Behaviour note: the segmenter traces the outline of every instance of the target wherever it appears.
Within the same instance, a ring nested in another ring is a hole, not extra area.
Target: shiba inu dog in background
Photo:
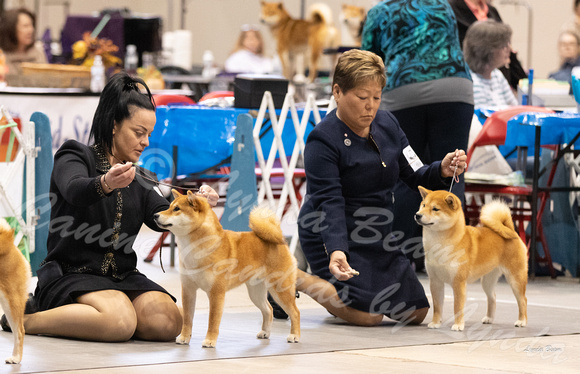
[[[177,339],[178,344],[190,344],[197,289],[201,289],[207,293],[210,305],[208,330],[202,347],[215,347],[224,306],[225,292],[245,283],[251,300],[261,310],[263,319],[262,327],[257,337],[261,339],[269,339],[273,317],[273,310],[267,299],[267,291],[291,318],[291,330],[287,338],[287,342],[298,342],[300,337],[300,314],[295,301],[295,290],[297,266],[294,256],[290,253],[278,221],[272,213],[263,209],[254,208],[250,214],[249,224],[251,232],[236,232],[223,229],[216,215],[205,198],[197,196],[190,191],[184,196],[173,189],[174,200],[168,209],[155,215],[155,220],[160,227],[169,230],[175,235],[179,250],[180,272],[184,321],[181,334]]]
[[[313,4],[309,9],[309,16],[307,20],[292,18],[282,3],[261,1],[261,23],[268,25],[276,41],[277,50],[282,66],[284,76],[291,81],[297,76],[304,76],[304,66],[298,66],[298,55],[308,56],[309,75],[308,79],[311,83],[316,78],[319,65],[319,60],[325,48],[336,48],[340,43],[339,33],[332,21],[332,13],[328,5],[320,3]]]
[[[23,351],[23,344],[25,332],[23,323],[26,304],[28,297],[28,288],[31,275],[30,265],[14,244],[14,231],[4,218],[0,218],[0,304],[14,336],[14,344],[12,356],[6,359],[5,363],[12,364],[17,364],[21,362]]]
[[[341,34],[342,45],[345,46],[360,47],[361,45],[362,30],[367,12],[364,7],[352,5],[343,4],[341,10],[340,16]]]
[[[516,328],[527,326],[527,300],[525,295],[528,269],[527,254],[527,247],[515,231],[509,207],[500,201],[495,201],[483,206],[480,216],[481,227],[466,226],[461,203],[458,197],[448,191],[431,191],[419,186],[423,201],[415,216],[415,221],[423,227],[423,243],[425,251],[425,264],[429,279],[433,302],[433,320],[428,324],[428,328],[439,328],[442,321],[442,310],[444,299],[444,283],[450,284],[453,288],[454,300],[454,323],[451,330],[460,331],[464,329],[464,310],[467,283],[481,278],[481,283],[487,297],[487,313],[482,322],[488,324],[493,322],[496,306],[495,287],[500,276],[504,275],[516,298],[519,310],[518,318],[515,324]]]

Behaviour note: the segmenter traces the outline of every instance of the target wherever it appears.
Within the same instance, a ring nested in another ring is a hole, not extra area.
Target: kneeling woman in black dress
[[[133,165],[147,146],[156,121],[155,108],[150,91],[143,81],[121,72],[112,77],[102,92],[93,121],[90,136],[95,142],[89,146],[70,140],[63,144],[55,155],[50,191],[53,198],[47,256],[38,272],[38,285],[34,298],[39,311],[25,316],[26,334],[43,334],[98,341],[125,341],[131,338],[159,341],[173,340],[181,331],[182,317],[173,297],[161,286],[150,280],[136,269],[137,257],[132,245],[143,223],[154,230],[160,231],[153,219],[154,213],[167,209],[169,204],[152,182],[138,176],[144,173],[152,174],[141,168],[137,171]],[[219,196],[208,186],[202,186],[202,192],[214,206]]]
[[[465,170],[465,151],[457,150],[447,154],[443,160],[429,165],[423,165],[414,152],[392,113],[378,110],[386,78],[382,59],[369,51],[351,50],[339,57],[333,80],[333,94],[338,107],[326,115],[309,135],[305,149],[305,168],[307,180],[307,195],[299,216],[299,231],[301,247],[309,263],[313,276],[299,270],[297,289],[311,296],[336,316],[356,325],[375,325],[380,323],[385,315],[393,319],[415,324],[421,323],[427,314],[429,304],[422,287],[404,254],[392,244],[397,241],[392,230],[393,188],[399,179],[416,189],[418,184],[433,189],[448,189],[455,170],[457,176]],[[360,274],[353,277],[352,269]]]

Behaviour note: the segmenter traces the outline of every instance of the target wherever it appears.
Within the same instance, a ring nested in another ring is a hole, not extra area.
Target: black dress
[[[48,254],[38,272],[38,285],[34,294],[40,311],[76,302],[76,298],[86,293],[101,290],[135,291],[139,292],[156,291],[167,293],[165,289],[149,279],[136,269],[137,259],[133,244],[143,223],[155,231],[162,231],[153,220],[154,213],[167,209],[169,204],[152,181],[137,177],[127,188],[117,189],[106,195],[101,186],[100,177],[112,167],[100,146],[87,146],[70,139],[62,145],[55,155],[50,188],[52,206],[48,240]],[[155,179],[155,175],[140,167],[137,174],[145,174]]]
[[[419,309],[429,306],[424,290],[404,253],[396,246],[392,231],[393,188],[400,178],[415,189],[419,185],[434,189],[449,188],[450,178],[444,179],[440,177],[440,161],[427,166],[412,161],[409,144],[398,123],[391,113],[379,110],[371,126],[369,139],[357,135],[336,116],[336,111],[329,112],[309,135],[305,149],[305,168],[307,180],[307,194],[299,216],[299,234],[301,246],[313,274],[333,283],[343,301],[348,305],[358,310],[391,316],[413,308]],[[329,271],[329,255],[336,250],[344,251],[351,267],[361,273],[347,281],[338,281]]]

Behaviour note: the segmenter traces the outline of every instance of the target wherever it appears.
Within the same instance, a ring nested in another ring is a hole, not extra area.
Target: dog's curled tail
[[[331,8],[327,4],[321,3],[313,3],[309,8],[309,12],[308,18],[313,22],[322,23],[332,27],[333,24],[333,17]]]
[[[480,215],[480,221],[482,225],[489,228],[501,236],[506,239],[517,239],[519,236],[515,230],[511,214],[510,209],[506,204],[498,200],[485,204],[482,208]]]
[[[265,241],[276,244],[285,244],[286,242],[280,226],[280,223],[273,212],[267,208],[256,207],[250,212],[249,221],[249,227],[259,238]]]

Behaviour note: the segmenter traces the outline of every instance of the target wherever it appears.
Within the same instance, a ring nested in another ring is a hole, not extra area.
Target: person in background
[[[264,48],[262,35],[257,27],[250,25],[243,25],[235,46],[232,52],[225,62],[224,67],[225,72],[230,73],[250,73],[265,74],[272,73],[274,69],[273,61],[264,55]]]
[[[362,49],[371,51],[379,55],[385,61],[387,82],[382,94],[381,109],[391,111],[397,119],[411,146],[422,161],[428,164],[443,158],[449,149],[467,149],[469,132],[473,113],[473,87],[457,36],[457,28],[452,10],[446,0],[438,0],[422,3],[421,7],[416,7],[414,2],[409,0],[386,0],[369,10],[362,34]],[[394,230],[402,233],[401,244],[418,271],[424,268],[422,245],[422,228],[414,221],[414,215],[421,200],[418,190],[409,188],[405,183],[400,183],[395,187]],[[459,183],[454,184],[452,192],[464,201],[464,183],[462,175]]]
[[[576,66],[580,66],[580,37],[574,30],[565,30],[560,33],[558,40],[558,49],[560,60],[560,67],[557,71],[550,73],[549,78],[561,81],[565,81],[571,84],[571,75],[572,69]]]
[[[379,325],[385,316],[404,323],[420,324],[428,313],[429,304],[423,288],[404,253],[393,244],[392,221],[398,219],[392,215],[393,200],[392,191],[398,181],[402,180],[414,188],[421,185],[437,189],[448,189],[453,175],[460,175],[465,169],[465,152],[454,148],[440,160],[425,166],[416,155],[394,116],[386,111],[379,110],[382,91],[386,80],[384,62],[373,52],[351,49],[340,56],[333,76],[332,91],[337,105],[336,109],[328,113],[309,135],[305,147],[304,159],[307,182],[307,192],[298,219],[299,241],[313,274],[298,270],[297,290],[305,293],[317,301],[332,314],[352,324],[366,326]]]
[[[493,20],[477,21],[470,26],[465,36],[463,48],[465,58],[472,73],[475,109],[501,109],[519,104],[505,78],[498,68],[508,65],[511,48],[510,42],[512,33],[510,26]]]
[[[5,56],[7,69],[7,74],[20,74],[20,64],[24,62],[39,63],[47,63],[47,59],[42,44],[35,42],[35,37],[36,17],[32,12],[24,8],[20,8],[5,11],[0,20],[0,47],[3,51]]]
[[[468,28],[476,21],[482,21],[488,19],[492,19],[499,22],[503,22],[496,8],[487,0],[448,0],[454,12],[457,23],[459,39],[461,45],[463,46],[463,42]],[[500,68],[500,70],[508,82],[513,91],[517,93],[518,84],[521,79],[527,78],[527,75],[517,57],[517,53],[511,49],[509,64]]]
[[[144,224],[154,231],[163,231],[154,223],[154,214],[168,208],[169,202],[158,189],[155,175],[143,168],[134,165],[149,144],[149,138],[156,124],[155,106],[149,89],[142,79],[130,76],[123,72],[113,76],[102,91],[89,134],[93,144],[86,145],[73,140],[66,141],[55,154],[50,187],[52,203],[47,256],[38,271],[38,282],[34,296],[29,298],[24,322],[26,333],[105,342],[125,341],[131,338],[154,341],[172,341],[181,332],[182,317],[173,297],[162,287],[148,278],[137,269],[137,255],[133,247],[137,235]],[[210,186],[200,186],[200,193],[214,207],[219,197]],[[2,329],[11,330],[4,315],[0,321]]]

